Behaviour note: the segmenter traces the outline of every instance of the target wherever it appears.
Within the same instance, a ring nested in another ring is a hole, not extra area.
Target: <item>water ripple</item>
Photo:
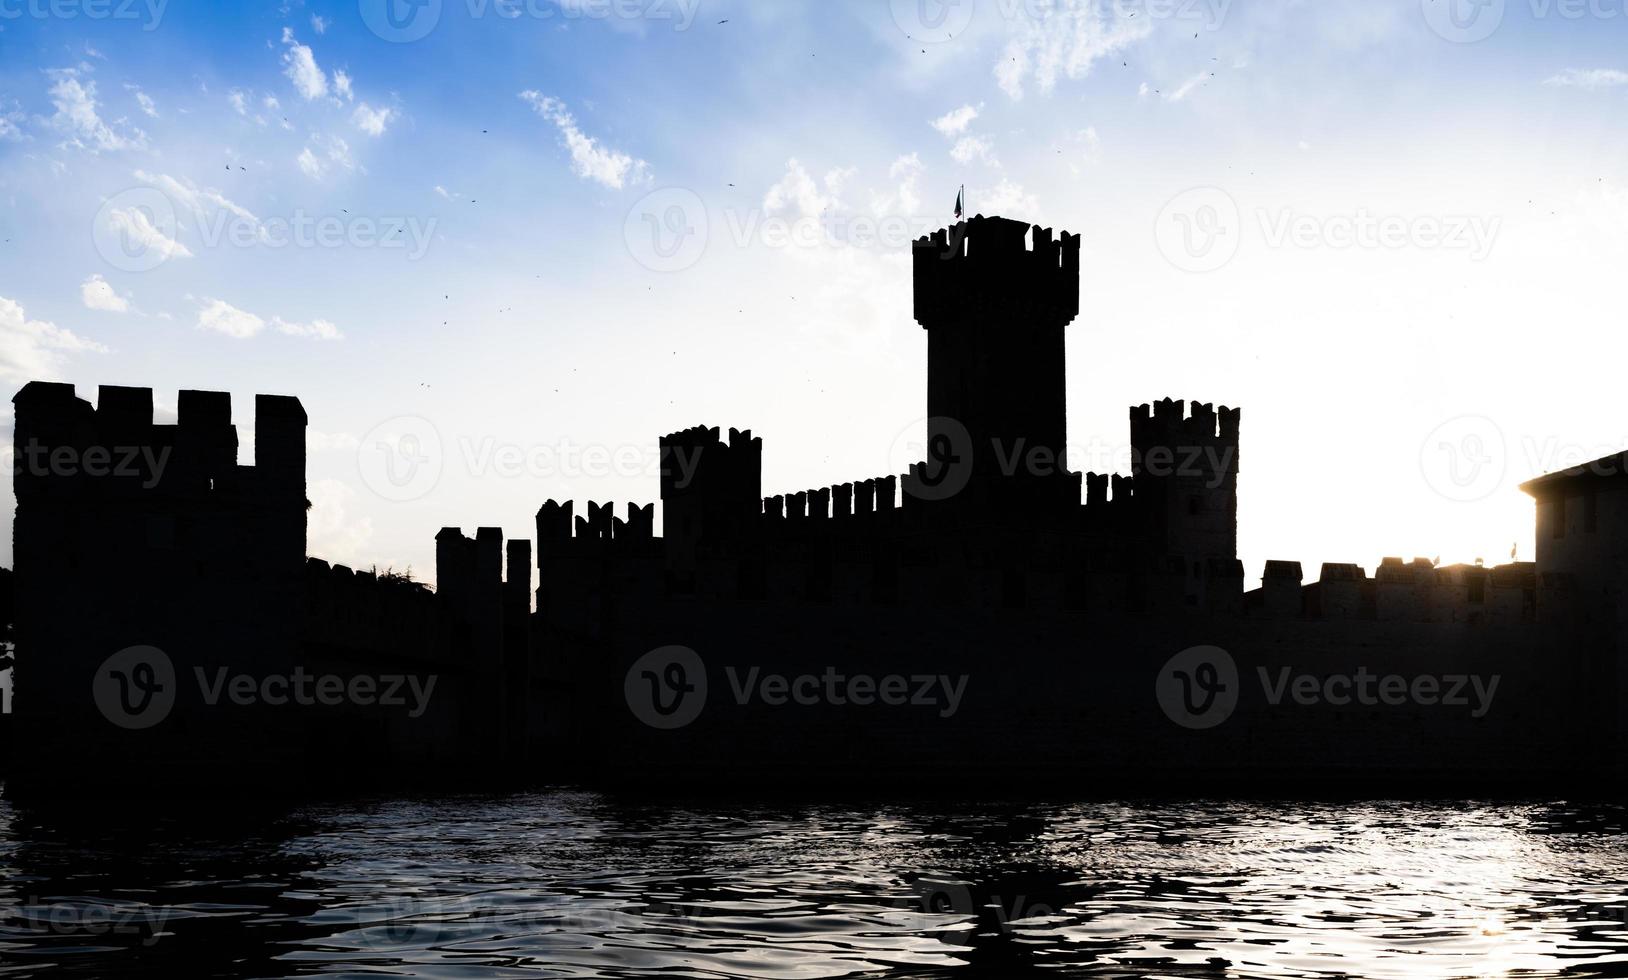
[[[528,795],[377,801],[256,814],[98,814],[69,820],[0,805],[0,977],[50,973],[242,976],[486,976],[762,978],[1007,976],[1044,969],[1048,975],[1119,977],[1527,977],[1628,976],[1628,811],[1555,802],[1522,804],[1134,802],[1028,805],[940,804],[678,805],[563,791]]]

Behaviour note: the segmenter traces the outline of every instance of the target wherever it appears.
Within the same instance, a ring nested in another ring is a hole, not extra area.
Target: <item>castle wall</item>
[[[184,391],[176,425],[154,425],[150,390],[102,386],[95,408],[68,385],[34,382],[17,394],[14,546],[18,595],[16,713],[20,774],[73,773],[75,760],[98,759],[100,774],[152,774],[231,762],[230,748],[252,737],[253,723],[241,713],[187,714],[148,731],[130,732],[107,723],[90,696],[102,662],[124,648],[146,644],[164,650],[181,678],[224,664],[243,664],[263,672],[291,670],[296,657],[305,527],[303,456],[305,417],[296,399],[257,398],[256,468],[236,465],[237,439],[226,394]],[[270,744],[267,759],[286,758],[286,745]]]
[[[17,746],[13,788],[52,787],[55,792],[152,792],[159,788],[290,790],[323,783],[359,786],[457,778],[500,763],[526,722],[512,717],[504,686],[509,644],[529,658],[529,636],[514,640],[504,627],[500,533],[484,530],[460,556],[463,566],[442,568],[443,596],[420,585],[306,559],[305,414],[296,398],[256,397],[256,466],[241,466],[228,394],[184,390],[173,426],[153,423],[151,390],[103,386],[94,407],[69,385],[31,383],[16,396]],[[375,679],[374,693],[408,674],[430,685],[422,714],[339,695],[315,704],[289,701],[299,678]],[[110,714],[102,703],[111,681],[129,708],[144,707],[160,692],[174,701],[166,714]],[[142,653],[141,675],[108,658],[132,647],[157,647],[161,658]],[[529,624],[529,560],[519,602],[510,604],[522,632]],[[253,691],[236,701],[239,681]]]
[[[635,778],[753,778],[779,782],[892,779],[919,786],[940,772],[944,780],[1008,779],[1027,771],[1047,789],[1092,788],[1100,780],[1233,778],[1240,789],[1294,792],[1311,783],[1336,786],[1364,775],[1418,781],[1470,776],[1490,786],[1571,771],[1585,776],[1599,756],[1577,752],[1600,736],[1575,709],[1591,680],[1563,640],[1535,625],[1410,624],[1308,619],[1273,621],[1207,616],[1148,617],[1044,616],[968,609],[944,616],[888,615],[833,604],[812,617],[807,605],[770,602],[722,609],[708,604],[663,604],[623,619],[597,680],[575,698],[596,719],[603,749],[588,764]],[[1443,678],[1443,691],[1457,674],[1496,684],[1489,711],[1420,704],[1298,704],[1291,693],[1271,703],[1284,671],[1322,681],[1334,674]],[[966,677],[964,694],[954,715],[942,716],[945,706],[767,702],[748,678],[821,676]],[[673,731],[651,728],[632,715],[623,700],[623,677],[639,655],[675,643],[692,648],[705,666],[706,706],[693,723]],[[1238,707],[1223,724],[1203,731],[1181,727],[1164,714],[1155,693],[1160,671],[1177,652],[1200,645],[1221,646],[1237,665]],[[739,690],[756,691],[743,705]]]

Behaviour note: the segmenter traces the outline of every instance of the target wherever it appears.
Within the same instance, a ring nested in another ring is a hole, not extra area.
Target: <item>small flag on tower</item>
[[[959,189],[954,211],[954,218],[961,219],[964,215],[964,185]]]

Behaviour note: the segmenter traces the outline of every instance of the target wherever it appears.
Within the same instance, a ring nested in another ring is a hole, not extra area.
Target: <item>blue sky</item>
[[[405,42],[369,27],[376,2],[299,4],[0,0],[0,383],[11,393],[27,378],[153,386],[162,419],[182,387],[229,390],[248,446],[254,392],[299,394],[311,416],[311,553],[359,566],[392,565],[431,579],[436,529],[493,525],[526,537],[543,499],[654,501],[657,435],[699,423],[751,428],[765,439],[768,494],[902,471],[923,430],[925,335],[909,316],[908,238],[948,222],[957,187],[967,185],[970,207],[1083,233],[1082,314],[1069,333],[1070,449],[1078,469],[1126,470],[1127,407],[1169,395],[1243,407],[1240,551],[1252,579],[1267,558],[1375,563],[1388,553],[1462,560],[1531,557],[1531,511],[1518,480],[1628,445],[1628,416],[1620,410],[1620,280],[1628,262],[1628,0],[1365,0],[1361,3],[978,0],[817,3],[708,0],[446,0],[418,10],[425,36]],[[373,448],[409,435],[423,448],[414,480],[392,483]]]

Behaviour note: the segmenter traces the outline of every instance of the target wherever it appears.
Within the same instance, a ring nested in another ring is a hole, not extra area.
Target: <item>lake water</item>
[[[1002,805],[944,801],[740,804],[649,801],[563,791],[498,797],[455,797],[318,805],[250,815],[208,807],[161,816],[114,809],[69,820],[0,803],[0,975],[161,973],[170,976],[362,975],[761,978],[985,976],[1364,977],[1628,976],[1628,810],[1553,802],[1524,804],[1109,802]]]

